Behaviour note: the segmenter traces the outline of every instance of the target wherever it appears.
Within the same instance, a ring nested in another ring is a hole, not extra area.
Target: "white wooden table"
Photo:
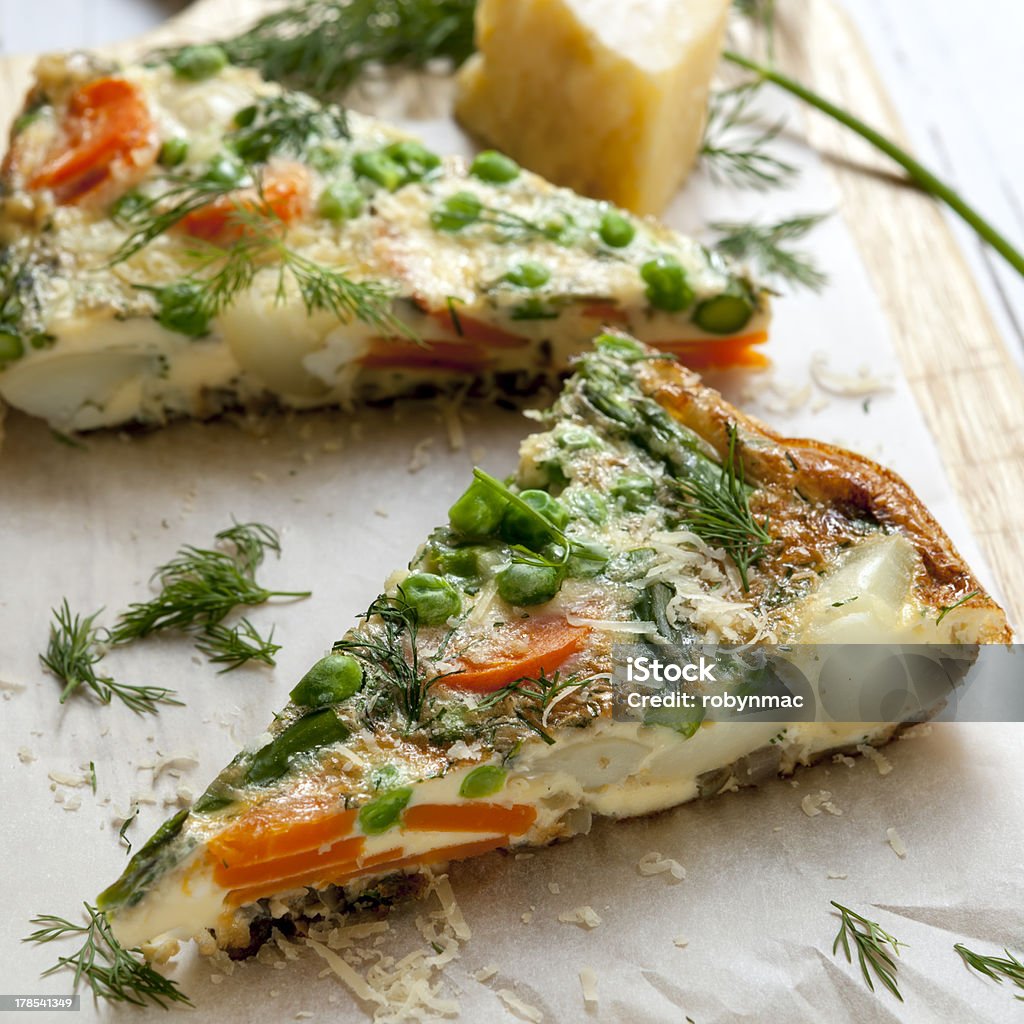
[[[1024,30],[1024,4],[1017,0],[976,0],[968,7],[949,0],[842,0],[862,32],[915,149],[925,161],[950,180],[1020,246],[1024,247],[1024,124],[1018,103],[1024,94],[1024,60],[1020,60]],[[185,0],[0,0],[0,55],[94,46],[139,35],[188,5]],[[973,234],[952,217],[958,238],[995,319],[1020,366],[1024,369],[1024,281],[977,241]]]

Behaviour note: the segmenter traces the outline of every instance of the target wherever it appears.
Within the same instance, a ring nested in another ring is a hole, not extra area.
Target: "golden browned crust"
[[[862,532],[857,523],[903,534],[920,554],[922,568],[915,581],[916,596],[927,606],[944,609],[964,600],[964,607],[985,614],[986,624],[978,641],[989,643],[1008,643],[1013,636],[1002,609],[985,591],[942,528],[901,477],[866,457],[822,442],[785,437],[731,405],[716,391],[702,384],[699,375],[670,360],[651,360],[639,374],[640,386],[680,421],[714,446],[721,457],[727,453],[729,426],[736,426],[739,456],[747,479],[760,488],[751,503],[754,513],[769,516],[770,531],[777,541],[760,562],[761,586],[794,570],[824,568]]]

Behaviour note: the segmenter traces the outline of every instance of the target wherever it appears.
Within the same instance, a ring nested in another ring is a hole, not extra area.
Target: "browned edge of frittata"
[[[940,525],[901,476],[864,456],[818,440],[786,437],[727,402],[719,392],[703,384],[699,375],[673,360],[652,359],[639,366],[638,379],[641,389],[669,411],[673,417],[709,442],[723,459],[728,451],[730,426],[737,428],[737,454],[747,480],[760,488],[750,500],[753,513],[768,516],[770,533],[782,542],[782,553],[769,551],[759,567],[768,576],[784,567],[786,555],[801,549],[826,561],[818,547],[825,524],[834,536],[842,534],[842,522],[821,523],[831,510],[845,517],[868,517],[884,528],[897,530],[911,542],[921,558],[922,569],[913,583],[919,600],[935,609],[951,606],[971,595],[964,606],[992,614],[992,619],[975,640],[982,643],[1010,643],[1013,634],[1003,610],[984,589]],[[793,503],[794,493],[804,500]]]

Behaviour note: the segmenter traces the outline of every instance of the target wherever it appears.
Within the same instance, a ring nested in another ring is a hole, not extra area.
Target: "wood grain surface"
[[[936,441],[963,510],[982,547],[1013,622],[1024,623],[1024,397],[1024,382],[998,331],[962,253],[939,208],[928,197],[901,183],[885,160],[840,125],[810,111],[805,118],[809,141],[824,155],[841,192],[843,214],[861,252],[889,322],[901,364]],[[867,50],[848,16],[830,0],[794,0],[780,7],[778,35],[780,65],[886,133],[905,141],[905,135]],[[197,0],[184,11],[142,38],[111,48],[118,56],[130,56],[155,46],[230,34],[272,5],[265,0]],[[0,59],[0,124],[5,132],[28,83],[34,58],[17,56]]]

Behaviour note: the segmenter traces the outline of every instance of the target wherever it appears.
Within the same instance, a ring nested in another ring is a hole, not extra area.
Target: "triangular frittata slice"
[[[703,643],[809,643],[880,641],[953,644],[1006,641],[1010,634],[1002,611],[984,592],[933,518],[898,477],[861,456],[816,442],[781,438],[731,406],[676,361],[621,335],[602,335],[543,419],[544,430],[524,440],[516,473],[505,483],[479,472],[438,528],[346,637],[299,682],[267,733],[235,758],[191,809],[171,818],[99,900],[125,945],[212,929],[221,945],[243,954],[270,934],[270,922],[380,904],[419,888],[424,867],[501,848],[541,844],[587,830],[593,814],[621,817],[650,813],[722,789],[729,778],[748,782],[756,764],[785,774],[834,750],[887,741],[900,724],[700,723],[671,719],[622,720],[612,714],[612,646],[640,633]]]
[[[274,402],[302,408],[414,393],[479,380],[515,391],[566,367],[571,353],[605,324],[624,328],[697,366],[764,362],[751,346],[766,339],[767,292],[703,246],[656,223],[550,185],[497,153],[445,160],[402,131],[263,80],[252,70],[225,65],[217,47],[192,47],[169,60],[119,67],[81,55],[46,57],[13,131],[0,188],[0,398],[65,430],[95,428]]]

